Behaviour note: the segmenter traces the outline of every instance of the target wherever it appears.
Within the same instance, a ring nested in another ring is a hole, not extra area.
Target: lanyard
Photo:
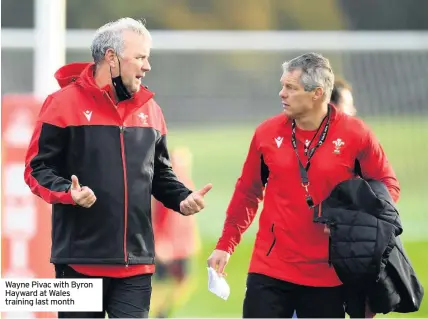
[[[321,124],[314,135],[313,136],[311,140],[307,142],[309,142],[310,143],[306,143],[306,141],[305,142],[304,155],[307,156],[308,156],[308,152],[314,140],[318,134],[318,133],[320,130],[325,119],[326,118],[324,118]]]
[[[317,149],[325,142],[329,128],[330,122],[330,109],[329,107],[327,117],[327,121],[321,134],[318,143],[309,151],[307,159],[306,166],[303,166],[299,156],[297,148],[296,133],[296,123],[294,119],[292,122],[292,140],[291,138],[292,145],[297,157],[299,164],[299,169],[302,182],[302,187],[305,188],[306,194],[306,201],[309,207],[312,208],[314,207],[314,203],[312,198],[308,191],[309,181],[307,172],[310,166],[310,161],[314,154]],[[320,126],[321,127],[325,119],[325,117]]]

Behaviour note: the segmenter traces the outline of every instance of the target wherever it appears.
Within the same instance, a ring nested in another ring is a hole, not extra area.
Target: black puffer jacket
[[[398,211],[384,184],[378,181],[366,181],[360,178],[355,178],[338,184],[327,199],[315,209],[314,221],[328,224],[331,230],[330,241],[330,262],[349,293],[347,300],[347,312],[352,316],[359,316],[364,309],[364,304],[367,298],[371,311],[377,313],[399,312],[404,313],[417,311],[421,304],[424,292],[423,288],[417,278],[409,259],[406,255],[399,236],[403,231]]]

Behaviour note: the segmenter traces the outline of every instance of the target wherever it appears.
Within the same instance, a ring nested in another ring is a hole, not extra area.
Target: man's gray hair
[[[284,62],[282,66],[284,72],[291,72],[295,70],[301,70],[302,72],[300,80],[306,92],[307,91],[312,91],[318,87],[323,88],[324,94],[324,99],[329,101],[334,84],[334,74],[328,59],[319,54],[310,52],[297,57],[289,61]]]
[[[106,24],[99,28],[95,33],[91,46],[91,51],[94,63],[98,65],[103,59],[107,50],[112,48],[118,55],[122,55],[124,48],[124,44],[123,33],[125,30],[129,30],[138,34],[150,37],[150,34],[145,25],[145,20],[137,20],[127,17],[126,17]]]

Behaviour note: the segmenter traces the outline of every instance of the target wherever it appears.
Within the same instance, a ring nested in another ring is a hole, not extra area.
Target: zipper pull
[[[124,131],[124,126],[119,126],[120,132],[121,133],[125,132]]]

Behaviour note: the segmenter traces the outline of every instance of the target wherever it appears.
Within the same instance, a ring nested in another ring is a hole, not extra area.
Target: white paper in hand
[[[230,288],[226,281],[224,277],[219,276],[216,271],[212,268],[208,266],[208,290],[224,300],[227,300],[230,294]]]

